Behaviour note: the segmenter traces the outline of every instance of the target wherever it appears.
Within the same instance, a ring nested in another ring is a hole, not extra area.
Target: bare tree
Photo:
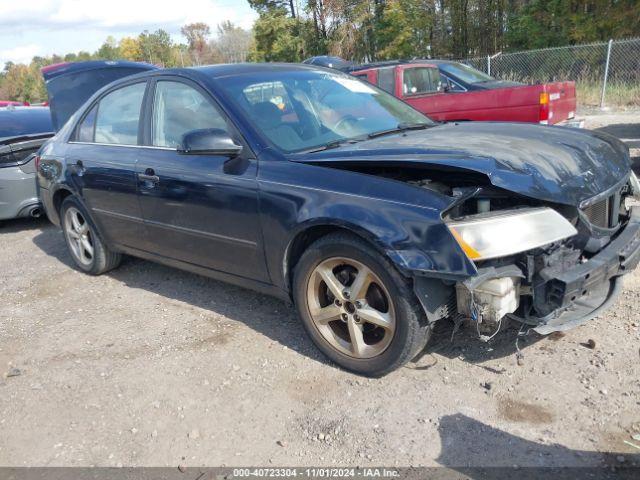
[[[218,25],[217,29],[218,33],[217,38],[210,42],[210,48],[217,50],[221,57],[222,62],[227,63],[236,63],[245,62],[250,48],[251,40],[251,33],[235,25],[231,21],[226,21]]]

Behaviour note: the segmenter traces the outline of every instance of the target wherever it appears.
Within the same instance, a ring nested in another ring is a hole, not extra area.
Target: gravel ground
[[[208,279],[136,259],[129,259],[117,270],[100,277],[88,277],[73,269],[59,230],[43,219],[6,222],[0,232],[0,466],[117,466],[328,465],[571,466],[640,464],[640,314],[640,272],[628,276],[621,299],[607,314],[565,334],[542,337],[531,334],[520,344],[525,358],[520,366],[515,357],[516,330],[508,330],[489,344],[480,343],[471,331],[461,330],[453,338],[450,324],[441,324],[421,359],[379,380],[363,379],[340,370],[321,357],[304,333],[291,308],[274,299]],[[588,116],[587,127],[614,129],[626,139],[640,139],[640,114]]]

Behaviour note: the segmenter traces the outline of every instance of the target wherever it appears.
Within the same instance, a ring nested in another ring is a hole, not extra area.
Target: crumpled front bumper
[[[533,326],[534,331],[544,334],[571,329],[588,321],[606,310],[615,300],[622,289],[622,276],[635,268],[640,261],[640,208],[632,208],[630,218],[622,232],[606,247],[586,262],[569,269],[548,280],[555,301],[560,307],[545,317],[527,317],[520,320]]]

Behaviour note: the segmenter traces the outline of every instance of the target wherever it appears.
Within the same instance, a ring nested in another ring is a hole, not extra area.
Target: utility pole
[[[611,52],[612,48],[612,44],[613,40],[611,38],[608,43],[608,46],[606,60],[604,76],[601,96],[600,109],[604,108],[605,96],[609,69]]]

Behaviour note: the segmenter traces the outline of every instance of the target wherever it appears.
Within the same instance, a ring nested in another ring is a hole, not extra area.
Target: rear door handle
[[[78,160],[75,165],[77,174],[80,176],[82,176],[86,170],[82,161],[83,160]]]
[[[159,183],[160,179],[156,174],[155,176],[155,172],[153,169],[150,168],[146,169],[144,173],[138,173],[137,175],[140,181],[149,182],[155,184]]]
[[[149,181],[154,183],[158,183],[160,179],[158,179],[160,178],[156,175],[138,174],[138,178],[143,181]]]

